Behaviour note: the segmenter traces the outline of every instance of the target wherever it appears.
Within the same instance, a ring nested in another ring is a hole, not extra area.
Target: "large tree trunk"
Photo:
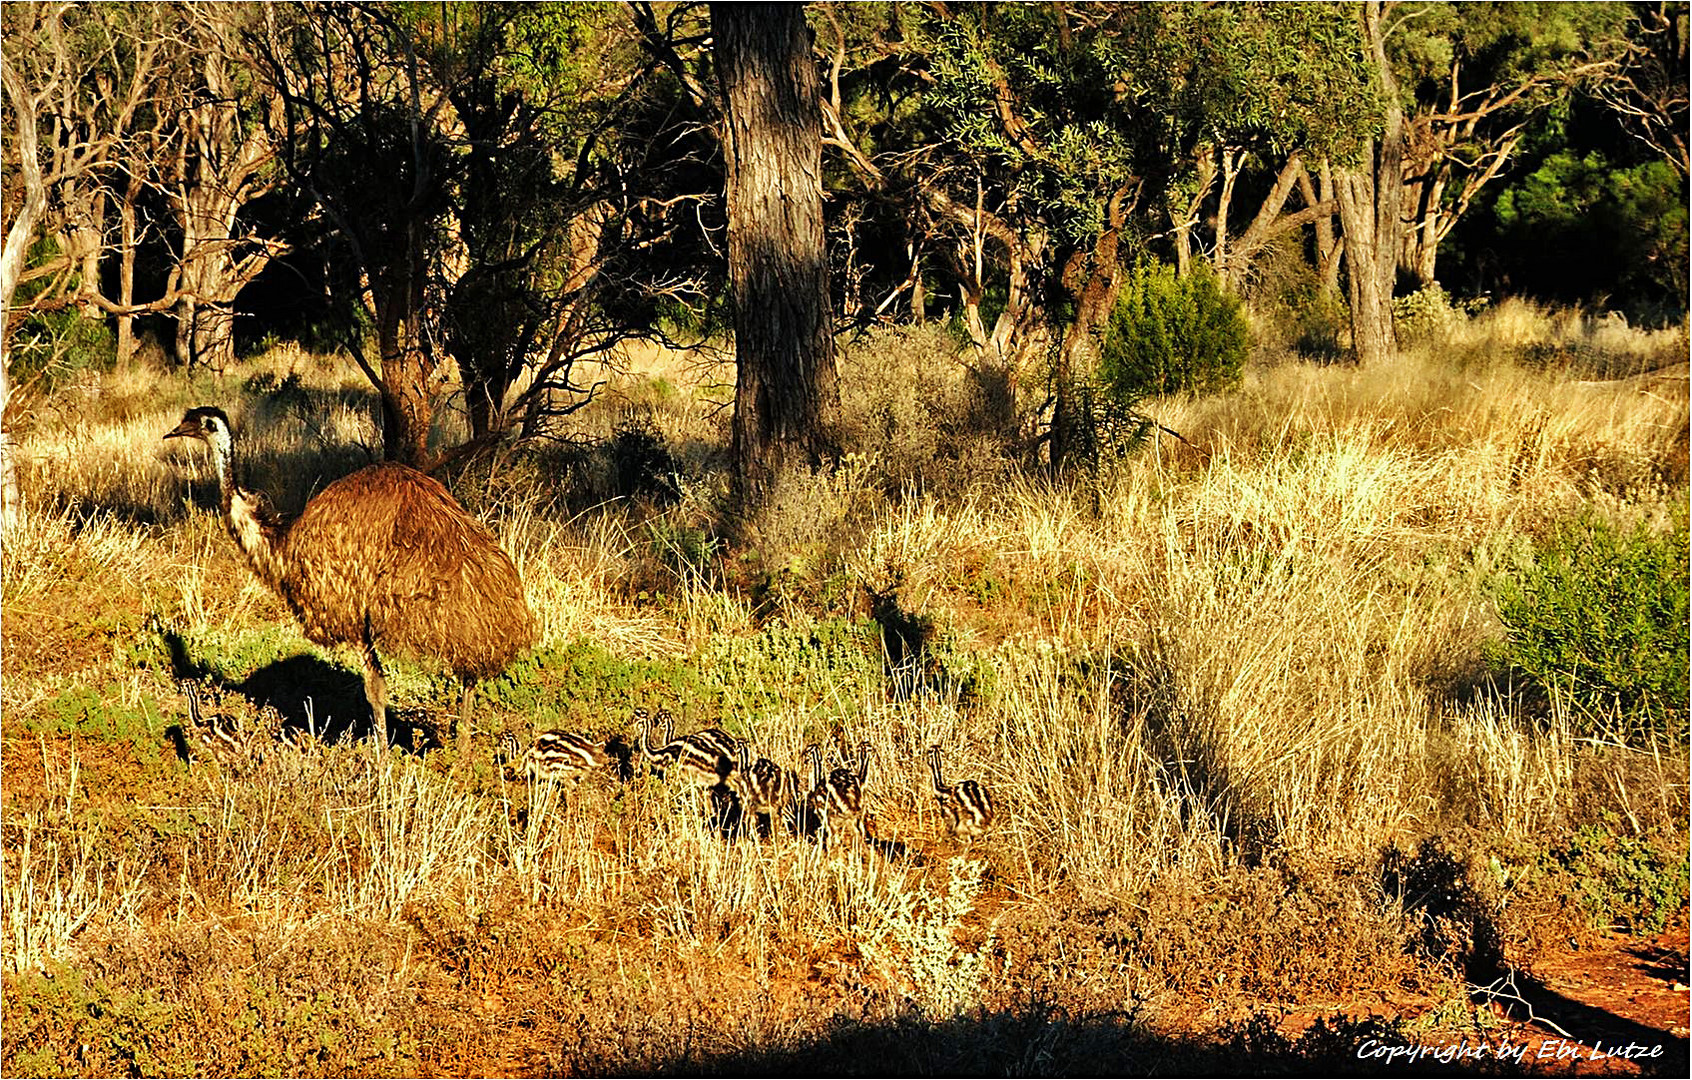
[[[1426,288],[1435,284],[1438,248],[1441,239],[1448,228],[1441,228],[1445,224],[1444,199],[1448,179],[1442,174],[1427,177],[1407,187],[1406,195],[1413,214],[1413,222],[1405,229],[1400,264],[1405,271],[1414,274],[1420,287]]]
[[[1361,363],[1371,363],[1389,359],[1397,352],[1391,306],[1401,240],[1402,165],[1404,148],[1402,113],[1398,105],[1396,84],[1386,58],[1382,36],[1380,0],[1369,0],[1364,9],[1365,40],[1370,48],[1386,106],[1381,136],[1367,150],[1360,168],[1339,170],[1335,176],[1341,223],[1345,239],[1344,255],[1349,279],[1354,354]]]
[[[7,230],[0,251],[0,531],[9,531],[24,520],[12,440],[10,418],[9,350],[12,301],[23,269],[25,256],[47,202],[45,187],[38,159],[39,150],[35,114],[37,103],[12,67],[0,62],[0,82],[11,103],[16,127],[18,170],[23,182],[23,197],[14,204],[15,216]]]
[[[372,290],[377,319],[377,340],[380,351],[380,377],[373,380],[380,394],[385,459],[423,468],[429,465],[427,443],[432,417],[434,362],[422,340],[420,324],[424,307],[424,266],[422,226],[412,223],[407,248],[398,255],[399,265],[388,268],[383,288]]]
[[[239,210],[275,185],[268,171],[276,151],[263,125],[251,123],[241,115],[234,83],[224,57],[213,50],[206,55],[203,71],[207,94],[184,114],[173,208],[182,232],[179,286],[183,296],[177,306],[177,350],[179,362],[220,372],[235,361],[235,302],[241,290],[258,276],[282,246],[273,241],[237,245]],[[220,18],[216,5],[207,5],[208,18]]]
[[[817,76],[802,4],[717,4],[711,10],[722,113],[728,219],[728,257],[738,370],[733,432],[734,454],[742,495],[757,500],[783,464],[797,460],[818,463],[830,450],[824,426],[837,392],[821,199],[821,123]]]
[[[1078,250],[1067,260],[1063,270],[1063,284],[1075,301],[1075,318],[1065,332],[1059,346],[1048,464],[1053,475],[1060,474],[1076,447],[1077,404],[1073,396],[1077,380],[1097,369],[1100,340],[1121,287],[1119,252],[1122,231],[1132,211],[1137,182],[1131,181],[1113,193],[1107,204],[1106,221],[1090,252]]]
[[[234,342],[234,306],[227,302],[202,302],[186,297],[178,301],[175,309],[177,318],[176,349],[178,360],[188,367],[222,373],[233,365],[235,359]]]

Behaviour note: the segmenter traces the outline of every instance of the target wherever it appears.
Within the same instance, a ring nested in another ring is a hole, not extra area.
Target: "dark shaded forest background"
[[[1475,309],[1506,295],[1576,306],[1653,328],[1683,319],[1687,292],[1685,4],[810,5],[821,123],[831,298],[838,330],[939,321],[1017,396],[1030,454],[1061,466],[1124,286],[1154,262],[1209,275],[1254,312],[1256,331],[1317,360],[1391,355],[1393,302]],[[571,369],[635,339],[698,344],[730,327],[720,116],[706,5],[9,4],[6,16],[7,375],[19,393],[85,368],[127,364],[143,348],[177,367],[223,369],[279,339],[349,353],[381,392],[387,456],[423,460],[433,412],[455,381],[461,448],[550,431],[589,396]],[[1127,401],[1147,383],[1104,372],[1107,394]]]

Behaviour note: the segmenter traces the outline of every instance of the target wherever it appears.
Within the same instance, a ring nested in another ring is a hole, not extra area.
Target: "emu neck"
[[[233,474],[233,442],[226,433],[220,431],[207,441],[211,453],[214,469],[217,476],[221,508],[227,519],[230,515],[232,494],[237,490]],[[231,521],[232,532],[235,527]]]
[[[244,489],[226,488],[223,495],[226,520],[229,531],[256,575],[272,589],[279,592],[285,574],[277,543],[280,528],[268,513],[268,509],[260,506],[257,497]]]
[[[228,530],[242,551],[251,569],[272,589],[280,592],[284,571],[277,549],[277,537],[281,530],[265,497],[241,487],[234,481],[233,440],[221,430],[209,442],[219,486],[219,497]]]

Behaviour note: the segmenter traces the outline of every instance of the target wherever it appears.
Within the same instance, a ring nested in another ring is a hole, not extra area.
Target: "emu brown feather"
[[[293,523],[276,529],[272,543],[279,580],[269,581],[297,616],[307,637],[320,644],[369,640],[377,649],[391,654],[428,656],[441,660],[461,679],[479,680],[495,675],[536,639],[535,629],[514,564],[482,524],[468,514],[439,482],[402,464],[386,463],[369,467],[333,483],[316,496]],[[252,560],[262,578],[265,567]]]
[[[267,496],[233,483],[233,433],[221,409],[202,407],[190,410],[167,438],[187,436],[205,441],[213,450],[227,526],[254,572],[282,597],[311,641],[322,645],[353,644],[362,647],[367,694],[377,731],[385,725],[385,680],[377,653],[433,657],[445,663],[466,686],[461,714],[468,711],[472,683],[496,674],[538,637],[515,565],[483,524],[469,515],[440,482],[399,462],[373,465],[334,482],[310,500],[302,513],[291,521],[276,513]],[[461,751],[469,733],[466,722],[460,734]]]

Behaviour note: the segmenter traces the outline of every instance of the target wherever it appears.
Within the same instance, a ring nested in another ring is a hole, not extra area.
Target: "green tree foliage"
[[[41,389],[47,390],[74,379],[80,372],[109,370],[116,360],[115,336],[104,320],[92,317],[73,306],[55,304],[19,318],[10,333],[7,356],[7,372],[16,393],[25,394]],[[26,312],[35,295],[53,286],[78,288],[77,275],[73,272],[56,281],[48,276],[35,277],[18,289],[14,299],[21,310]],[[40,238],[27,256],[30,267],[51,265],[57,255],[57,245],[49,238]]]
[[[329,260],[350,347],[382,394],[388,453],[418,461],[447,361],[457,366],[466,392],[473,448],[510,429],[540,435],[592,395],[570,379],[575,361],[654,331],[656,302],[696,288],[698,255],[678,240],[705,228],[692,208],[710,195],[682,169],[699,158],[698,117],[687,115],[636,48],[621,8],[606,4],[401,4],[307,5],[289,10],[264,42],[269,73],[286,106],[283,161],[331,223],[325,246],[340,246],[344,257]],[[363,358],[361,329],[373,326],[378,357]],[[357,54],[361,64],[342,65],[344,54]]]
[[[1538,117],[1564,106],[1578,89],[1611,77],[1624,54],[1627,11],[1622,4],[1517,3],[1457,3],[1429,5],[1394,19],[1386,47],[1395,72],[1407,125],[1405,213],[1408,222],[1402,264],[1428,286],[1434,279],[1438,247],[1474,205],[1479,193],[1502,176]]]
[[[544,418],[577,409],[591,396],[569,379],[575,360],[613,344],[635,329],[607,316],[602,269],[618,255],[626,219],[604,202],[597,184],[618,153],[617,123],[629,99],[612,91],[636,68],[634,52],[616,32],[615,12],[605,3],[545,5],[478,3],[417,6],[419,47],[466,135],[455,147],[454,209],[468,265],[448,289],[441,308],[446,340],[465,387],[473,437],[488,437],[519,418],[530,433],[542,429]],[[527,370],[531,376],[527,393],[517,401],[511,391]]]
[[[1104,195],[1134,175],[1136,143],[1144,142],[1151,117],[1122,106],[1130,100],[1122,78],[1132,67],[1134,45],[1143,35],[1125,32],[1122,25],[1071,30],[1064,12],[1051,6],[1003,5],[964,11],[934,24],[927,67],[935,82],[925,105],[934,110],[945,144],[989,172],[1002,190],[995,201],[1017,207],[1057,238],[1083,243],[1105,227]]]
[[[1151,106],[1165,101],[1166,145],[1177,153],[1206,141],[1255,146],[1266,153],[1301,152],[1345,158],[1355,154],[1376,120],[1375,86],[1365,63],[1356,18],[1343,7],[1307,4],[1249,5],[1172,5],[1157,5],[1155,32],[1142,46],[1128,88],[1133,96]]]
[[[1558,252],[1579,251],[1584,265],[1579,282],[1606,281],[1633,320],[1657,325],[1684,317],[1688,278],[1688,218],[1684,180],[1668,162],[1658,159],[1629,167],[1616,165],[1599,151],[1558,150],[1498,198],[1494,210],[1504,240],[1516,251],[1535,252],[1552,265],[1559,265]]]
[[[1130,400],[1144,393],[1209,392],[1236,384],[1250,350],[1251,338],[1239,299],[1226,291],[1213,271],[1201,265],[1185,276],[1177,276],[1172,266],[1142,259],[1130,274],[1111,312],[1101,354],[1100,375],[1114,397]]]
[[[909,288],[925,256],[952,272],[938,291],[958,296],[961,320],[978,352],[1007,369],[1022,387],[1044,381],[1049,389],[1052,465],[1063,457],[1068,395],[1091,367],[1128,255],[1148,236],[1167,233],[1173,189],[1185,221],[1189,201],[1220,200],[1212,257],[1224,265],[1229,201],[1248,221],[1237,272],[1272,238],[1297,172],[1296,154],[1354,150],[1372,124],[1375,103],[1350,13],[1322,5],[984,4],[863,10],[826,8],[817,26],[831,84],[832,143],[892,225],[884,234],[904,241],[883,288]],[[1225,151],[1227,168],[1195,180],[1199,163]],[[1004,298],[990,326],[984,300]]]
[[[1495,655],[1569,705],[1582,732],[1644,744],[1659,736],[1683,743],[1687,732],[1688,668],[1688,530],[1684,518],[1669,531],[1656,535],[1643,526],[1623,531],[1600,518],[1587,516],[1559,527],[1539,548],[1534,562],[1503,585],[1497,603],[1509,638]]]

